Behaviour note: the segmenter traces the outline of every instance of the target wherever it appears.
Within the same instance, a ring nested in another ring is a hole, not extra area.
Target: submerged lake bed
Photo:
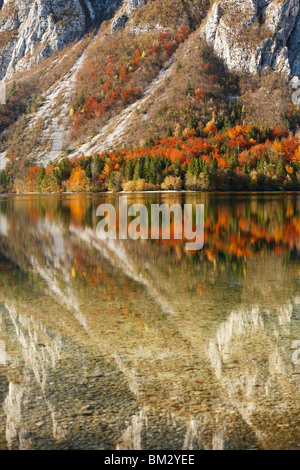
[[[140,204],[204,204],[204,248],[196,252],[186,252],[184,240],[102,240],[97,237],[97,206],[104,203],[118,206],[119,195],[0,195],[0,449],[102,449],[137,450],[168,449],[172,450],[223,449],[300,449],[300,402],[298,398],[300,380],[300,193],[221,194],[189,193],[150,194],[127,194],[128,202]]]

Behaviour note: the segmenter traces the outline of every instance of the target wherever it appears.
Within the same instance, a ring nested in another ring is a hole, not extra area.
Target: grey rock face
[[[8,78],[16,71],[30,68],[43,58],[61,49],[66,45],[82,35],[85,31],[91,27],[97,26],[104,20],[112,17],[118,7],[122,4],[122,0],[0,0],[0,79]]]
[[[134,11],[143,6],[149,1],[147,0],[125,0],[122,7],[116,16],[112,24],[112,32],[116,31],[118,29],[123,29],[125,26],[128,20]]]
[[[300,77],[300,14],[298,14],[296,25],[287,43],[288,51],[288,60],[291,67],[292,75]]]
[[[202,29],[202,34],[214,50],[217,56],[222,59],[231,70],[243,70],[254,74],[268,66],[283,73],[288,77],[300,74],[300,0],[218,0],[213,6]]]
[[[0,80],[10,78],[17,71],[31,68],[43,58],[63,48],[69,43],[83,35],[87,30],[100,25],[103,20],[113,18],[111,32],[124,28],[136,10],[147,4],[148,0],[0,0]],[[238,70],[254,73],[270,67],[283,73],[289,78],[294,75],[300,76],[300,0],[216,0],[211,9],[201,30],[201,34],[213,48],[216,55],[232,70]]]

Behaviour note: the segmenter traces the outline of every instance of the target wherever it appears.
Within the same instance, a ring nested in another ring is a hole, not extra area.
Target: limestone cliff
[[[255,73],[262,71],[269,67],[283,73],[288,77],[300,74],[300,60],[299,56],[300,38],[300,4],[299,0],[219,0],[214,3],[202,28],[202,34],[214,50],[217,56],[222,59],[231,70],[241,70],[246,72]]]
[[[104,20],[110,18],[121,4],[123,0],[1,0],[0,5],[0,79],[11,76],[15,71],[30,68],[42,59],[59,50],[69,43],[78,38],[91,27],[97,26]]]
[[[255,73],[270,67],[283,73],[287,76],[300,75],[300,59],[298,54],[300,46],[300,0],[217,0],[211,8],[201,28],[201,34],[213,48],[217,56],[225,62],[229,69]],[[114,18],[111,25],[112,32],[124,27],[137,9],[147,4],[149,0],[0,0],[0,79],[11,77],[16,70],[29,69],[42,59],[59,50],[75,39],[81,37],[87,30],[100,25],[104,19]]]
[[[120,10],[114,19],[113,23],[112,24],[112,31],[114,31],[120,28],[124,28],[128,20],[134,11],[148,2],[148,0],[126,0],[123,4],[122,8]]]

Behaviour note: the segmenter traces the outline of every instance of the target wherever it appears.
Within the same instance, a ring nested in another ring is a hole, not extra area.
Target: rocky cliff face
[[[298,52],[300,48],[300,0],[217,0],[213,5],[202,27],[202,35],[213,48],[217,56],[225,62],[229,69],[255,73],[270,67],[288,75],[300,75],[300,60]],[[111,28],[113,32],[124,27],[137,9],[144,6],[149,0],[0,0],[0,79],[11,77],[15,71],[31,68],[43,58],[61,49],[68,43],[81,36],[90,28],[99,26],[103,20],[113,18]]]
[[[143,6],[149,1],[147,0],[126,0],[123,4],[122,8],[120,10],[116,16],[113,22],[111,27],[112,31],[116,31],[117,29],[124,28],[128,20],[134,11],[135,11],[142,6]]]
[[[104,20],[113,16],[117,8],[122,4],[122,0],[0,0],[0,78],[9,77],[16,71],[25,68],[30,68],[43,58],[48,56],[52,53],[62,49],[65,45],[82,36],[83,33],[92,27],[97,26]]]
[[[300,74],[300,60],[299,56],[300,42],[300,0],[219,0],[213,6],[202,29],[202,33],[206,40],[213,48],[217,56],[222,59],[231,70],[242,70],[246,72],[255,73],[262,71],[269,67],[285,74],[287,77]]]

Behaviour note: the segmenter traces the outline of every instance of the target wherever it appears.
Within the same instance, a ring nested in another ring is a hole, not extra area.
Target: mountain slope
[[[167,0],[162,3],[157,0],[78,0],[71,2],[40,0],[9,0],[0,3],[0,78],[4,76],[8,87],[8,105],[0,110],[0,165],[4,165],[7,157],[46,164],[65,155],[90,154],[129,145],[135,146],[155,135],[165,136],[168,131],[186,127],[188,121],[193,120],[203,127],[213,119],[224,121],[230,114],[228,105],[241,97],[245,106],[244,118],[249,122],[270,125],[283,124],[297,130],[297,111],[291,101],[292,91],[290,80],[299,74],[299,0],[274,1],[254,0],[220,0],[211,5],[205,0]],[[97,28],[95,33],[86,35],[92,28]]]

